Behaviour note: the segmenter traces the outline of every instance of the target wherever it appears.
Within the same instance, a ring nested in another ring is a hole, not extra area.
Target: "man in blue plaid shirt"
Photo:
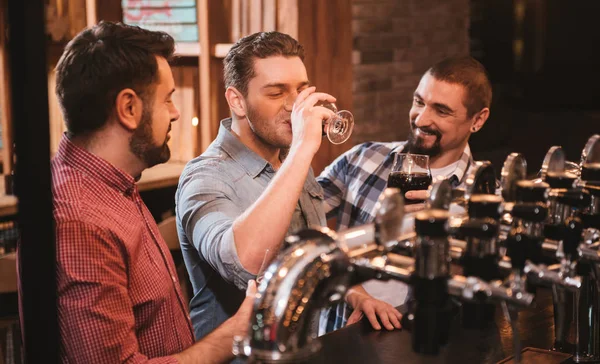
[[[372,222],[374,218],[374,207],[378,198],[386,187],[389,174],[396,154],[402,152],[430,155],[430,170],[434,179],[443,178],[450,179],[454,187],[462,187],[473,161],[468,142],[470,135],[481,129],[489,116],[492,93],[491,85],[483,66],[471,57],[447,58],[434,65],[423,75],[414,95],[409,117],[411,131],[407,141],[386,143],[368,142],[356,146],[336,159],[317,179],[324,189],[325,209],[328,219],[336,218],[336,230],[344,230],[350,227]],[[396,321],[390,311],[390,306],[398,306],[403,302],[407,291],[406,285],[398,282],[372,282],[351,288],[345,299],[355,309],[351,316],[347,304],[340,304],[323,313],[320,328],[320,334],[334,330],[359,320],[365,315],[377,330],[378,326],[376,314],[386,328],[391,329],[390,321]],[[404,198],[424,201],[427,191],[408,191]],[[405,205],[405,211],[412,212],[423,209],[424,203]],[[376,301],[374,297],[387,302]]]

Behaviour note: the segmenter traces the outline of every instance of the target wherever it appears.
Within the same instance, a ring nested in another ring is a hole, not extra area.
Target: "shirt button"
[[[176,283],[177,283],[177,278],[175,276],[171,276],[173,282]]]

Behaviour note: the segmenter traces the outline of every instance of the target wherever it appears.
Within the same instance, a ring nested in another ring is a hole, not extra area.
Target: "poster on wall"
[[[122,0],[123,16],[123,21],[128,24],[139,26],[146,29],[158,31],[163,31],[169,34],[178,42],[198,42],[197,12],[195,0]]]

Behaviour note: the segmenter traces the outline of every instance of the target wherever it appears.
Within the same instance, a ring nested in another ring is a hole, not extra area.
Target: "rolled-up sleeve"
[[[242,291],[246,288],[248,280],[256,278],[253,274],[247,271],[241,264],[236,248],[232,225],[235,219],[244,212],[233,202],[236,192],[227,175],[220,171],[209,168],[197,168],[184,175],[180,181],[177,202],[177,214],[187,241],[192,244],[204,260],[226,280],[232,283]]]

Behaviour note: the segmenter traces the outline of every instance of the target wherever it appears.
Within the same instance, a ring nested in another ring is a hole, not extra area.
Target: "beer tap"
[[[469,219],[461,224],[457,229],[458,235],[465,240],[466,246],[458,262],[463,268],[463,275],[468,276],[473,276],[489,282],[503,279],[504,275],[500,268],[499,262],[501,258],[499,253],[498,238],[498,221],[500,217],[500,208],[502,200],[500,196],[485,194],[475,194],[468,201],[468,213]],[[463,327],[483,329],[490,323],[494,321],[495,303],[478,303],[466,302],[461,306]]]
[[[414,270],[410,281],[414,295],[414,307],[410,310],[409,319],[415,322],[411,325],[413,348],[415,352],[427,354],[437,354],[441,345],[447,342],[452,309],[448,291],[448,281],[450,274],[450,268],[449,245],[446,228],[448,213],[442,210],[429,210],[418,213],[415,217],[415,228],[417,235],[414,248],[415,249]]]
[[[600,292],[598,248],[598,229],[600,229],[600,202],[599,198],[600,174],[600,135],[594,135],[588,141],[582,152],[580,180],[577,184],[588,196],[586,200],[582,199],[577,207],[577,214],[582,220],[576,219],[571,220],[572,239],[578,238],[577,253],[579,259],[578,272],[583,277],[582,289],[574,295],[574,319],[576,328],[575,347],[573,354],[573,361],[578,363],[583,362],[600,361]]]
[[[413,347],[417,352],[435,354],[447,340],[450,320],[449,297],[453,296],[465,301],[489,302],[494,301],[507,301],[510,306],[526,307],[532,304],[533,296],[527,293],[516,295],[512,290],[494,282],[488,282],[479,278],[458,275],[450,276],[447,230],[448,213],[440,210],[428,210],[417,213],[415,223],[418,234],[413,258],[391,253],[390,249],[397,244],[403,216],[403,199],[398,189],[386,189],[377,204],[375,223],[357,227],[336,233],[324,228],[312,229],[299,235],[292,244],[275,259],[265,272],[256,297],[248,335],[234,339],[234,352],[239,356],[252,357],[260,361],[284,361],[304,359],[319,350],[319,344],[310,328],[310,319],[321,308],[341,300],[349,287],[371,279],[389,280],[394,279],[411,284],[415,291],[415,311],[411,311],[413,334]]]
[[[415,228],[417,236],[414,246],[414,268],[409,281],[414,291],[414,298],[409,306],[408,319],[410,324],[413,340],[413,350],[420,353],[429,354],[437,354],[440,347],[447,342],[452,309],[450,295],[465,302],[486,305],[492,302],[506,302],[508,306],[517,308],[531,305],[534,296],[526,292],[515,291],[508,287],[504,287],[501,281],[489,282],[476,276],[450,275],[450,260],[447,224],[449,216],[448,212],[441,210],[427,210],[415,214]],[[493,230],[489,221],[485,221],[482,225],[487,227],[471,225],[464,228],[471,237],[488,238],[487,231]]]

